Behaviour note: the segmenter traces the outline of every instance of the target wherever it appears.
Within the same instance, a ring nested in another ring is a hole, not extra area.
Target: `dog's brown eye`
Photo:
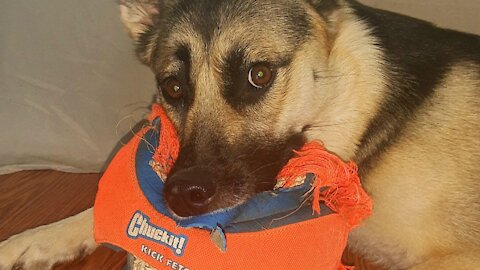
[[[269,87],[271,83],[273,78],[273,73],[271,68],[267,65],[263,63],[262,63],[254,65],[249,71],[248,78],[248,79],[251,85],[255,87],[256,88],[264,88]]]
[[[177,99],[183,96],[183,89],[182,84],[179,80],[174,77],[170,78],[166,79],[162,85],[162,89],[166,95],[167,94],[170,98]]]

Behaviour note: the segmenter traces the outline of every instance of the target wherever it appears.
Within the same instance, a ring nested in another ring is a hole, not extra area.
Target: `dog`
[[[155,73],[159,91],[159,99],[178,131],[181,147],[180,155],[167,180],[165,196],[171,211],[179,216],[197,215],[242,203],[256,193],[273,189],[275,176],[297,148],[307,141],[317,140],[343,159],[357,162],[364,187],[374,201],[373,215],[351,234],[348,245],[354,252],[389,269],[479,269],[480,262],[480,37],[437,27],[427,22],[366,6],[353,0],[120,0],[121,18],[136,47],[137,57]],[[96,247],[92,234],[93,218],[91,209],[73,217],[14,236],[0,244],[0,269],[10,269],[15,265],[24,265],[27,269],[48,268],[57,262],[71,259],[83,251],[87,254]]]

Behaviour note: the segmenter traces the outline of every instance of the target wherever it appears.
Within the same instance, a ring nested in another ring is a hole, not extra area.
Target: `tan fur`
[[[281,122],[282,126],[292,126],[298,123],[300,130],[303,125],[309,124],[313,126],[306,134],[309,139],[322,141],[328,149],[346,160],[352,159],[360,139],[366,128],[368,122],[376,112],[383,95],[385,86],[381,52],[374,46],[375,40],[370,36],[366,26],[348,12],[334,15],[338,29],[330,38],[321,20],[317,22],[318,39],[309,44],[312,48],[307,47],[300,50],[303,54],[298,56],[291,74],[292,80],[289,89],[291,89],[286,111]],[[305,81],[311,80],[311,74],[304,74],[304,71],[319,66],[321,79],[317,83],[311,82],[305,85]],[[323,55],[313,56],[312,52],[322,53],[318,47],[330,48]],[[308,115],[304,112],[308,107]]]
[[[480,247],[480,196],[478,192],[478,178],[480,167],[476,164],[469,162],[470,157],[478,156],[480,147],[478,123],[480,108],[476,97],[480,87],[472,88],[472,85],[479,85],[480,67],[467,63],[463,63],[453,68],[438,90],[430,103],[426,105],[408,125],[401,138],[378,163],[365,181],[365,188],[373,197],[375,203],[374,214],[364,225],[353,234],[352,242],[359,251],[368,250],[368,254],[375,254],[378,261],[383,261],[386,256],[395,258],[395,266],[401,268],[421,262],[433,256],[441,256],[471,250]],[[378,242],[391,243],[390,247]]]
[[[386,92],[389,71],[385,62],[383,52],[375,46],[376,42],[367,26],[352,14],[347,6],[328,15],[330,20],[328,24],[306,3],[305,8],[314,25],[315,32],[312,38],[298,48],[289,67],[279,69],[273,89],[289,89],[285,95],[273,90],[263,102],[240,114],[228,105],[221,94],[222,73],[220,69],[232,46],[238,44],[255,44],[255,48],[248,51],[246,62],[255,63],[289,51],[277,28],[259,32],[250,30],[260,28],[265,24],[250,25],[241,18],[221,17],[221,31],[215,31],[209,44],[187,23],[189,18],[178,18],[171,40],[162,40],[162,50],[158,52],[152,41],[145,59],[155,71],[174,75],[180,64],[165,56],[173,53],[179,44],[188,44],[192,54],[191,77],[195,78],[196,97],[183,125],[182,120],[169,106],[165,105],[177,127],[182,126],[182,138],[186,141],[193,132],[221,131],[230,144],[236,144],[246,132],[260,139],[281,137],[292,129],[297,132],[309,126],[305,133],[309,139],[322,140],[328,149],[347,160],[355,157],[357,148],[369,122],[380,109],[380,104]],[[467,62],[461,62],[452,67],[434,94],[405,126],[396,142],[376,161],[375,166],[364,178],[365,188],[374,200],[373,216],[351,234],[350,245],[355,251],[392,269],[430,270],[447,269],[478,269],[480,265],[480,205],[479,184],[480,166],[474,162],[480,160],[480,130],[479,126],[480,104],[477,97],[480,90],[480,66]],[[54,261],[69,259],[82,248],[91,250],[94,246],[91,234],[92,212],[86,212],[80,216],[12,238],[0,244],[0,269],[8,269],[15,263],[24,263],[28,266],[43,260],[50,266]],[[133,38],[137,39],[150,21],[138,16],[146,13],[122,8],[122,17]],[[55,237],[63,231],[71,231],[75,227],[77,231],[73,240]],[[233,195],[222,199],[227,203],[240,203],[245,197]],[[42,245],[44,239],[58,239],[55,245]],[[29,256],[39,244],[43,253]],[[157,53],[161,61],[148,58]],[[311,73],[312,69],[319,74],[315,80]]]
[[[55,263],[72,260],[81,254],[90,254],[97,246],[93,237],[93,207],[75,216],[63,220],[59,222],[29,230],[21,234],[12,237],[5,241],[0,243],[0,270],[11,270],[15,265],[22,266],[26,269],[50,269]]]

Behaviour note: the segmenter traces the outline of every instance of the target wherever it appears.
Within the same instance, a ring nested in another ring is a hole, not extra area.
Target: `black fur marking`
[[[222,16],[231,18],[236,17],[241,20],[247,22],[250,20],[260,22],[268,22],[270,17],[277,17],[274,19],[283,21],[286,25],[288,29],[284,29],[290,32],[291,42],[301,42],[308,36],[311,30],[311,26],[305,15],[305,10],[296,5],[287,1],[280,3],[273,1],[237,0],[226,0],[222,1],[216,0],[203,0],[199,1],[185,0],[180,0],[173,8],[169,14],[167,21],[170,25],[169,29],[173,28],[174,24],[179,21],[179,18],[186,20],[203,39],[206,44],[211,44],[215,32],[221,29],[220,20]],[[284,13],[278,15],[278,12],[271,11],[279,8],[280,4]],[[261,7],[261,12],[257,9]]]
[[[149,27],[145,32],[140,34],[135,42],[136,42],[136,44],[135,51],[137,56],[142,63],[148,66],[151,66],[151,60],[156,58],[157,56],[157,50],[154,49],[156,45],[157,40],[153,40],[157,33],[154,27]],[[152,53],[152,55],[148,56],[147,53],[153,46]]]
[[[187,46],[180,46],[175,53],[175,56],[181,61],[190,69],[189,67],[191,63],[191,53]]]
[[[288,14],[285,19],[287,19],[288,23],[291,27],[290,32],[291,30],[291,36],[293,40],[296,44],[294,45],[298,46],[305,42],[312,33],[312,25],[309,18],[305,12],[305,10],[295,5],[291,5],[290,7],[286,7],[288,11]]]
[[[251,67],[246,64],[245,50],[236,48],[238,49],[233,49],[226,60],[226,64],[223,68],[224,72],[224,89],[223,93],[226,100],[232,107],[239,111],[243,109],[247,106],[253,105],[261,101],[275,83],[276,75],[277,70],[290,64],[292,60],[292,56],[288,56],[284,59],[276,59],[264,64],[270,65],[273,74],[272,85],[263,89],[259,89],[252,86],[248,80],[248,73]]]
[[[194,91],[195,88],[191,79],[190,73],[191,59],[191,54],[189,49],[185,46],[180,46],[175,53],[176,58],[178,59],[181,64],[178,72],[177,73],[166,78],[161,75],[157,77],[157,83],[159,90],[163,94],[164,98],[169,104],[173,106],[181,113],[186,112],[193,102],[195,94]],[[178,99],[174,99],[164,92],[162,88],[164,81],[170,77],[174,77],[178,79],[181,83],[183,93],[183,97]]]
[[[314,81],[316,82],[320,80],[322,77],[321,72],[316,70],[313,70],[312,72]]]
[[[194,28],[196,32],[200,34],[203,38],[205,42],[210,43],[213,36],[214,31],[218,28],[218,12],[223,1],[213,0],[194,1],[190,0],[182,0],[176,5],[174,9],[172,18],[179,18],[185,16],[191,20],[190,23]]]
[[[257,89],[250,84],[248,80],[248,68],[245,62],[245,51],[234,49],[226,61],[226,65],[224,68],[224,95],[227,102],[236,109],[239,110],[246,106],[254,104],[258,102],[263,98],[266,91],[262,89]]]
[[[375,161],[385,149],[394,143],[397,138],[401,135],[401,131],[408,121],[413,118],[416,111],[427,102],[452,66],[463,61],[473,61],[480,64],[480,37],[455,31],[438,28],[427,22],[397,14],[364,6],[355,1],[349,1],[358,17],[365,21],[373,30],[373,35],[378,38],[379,46],[384,52],[389,72],[389,92],[378,115],[372,120],[359,146],[356,157],[360,167],[360,174],[365,175],[370,168],[374,166]]]
[[[226,61],[226,65],[224,68],[224,95],[226,100],[230,105],[238,110],[247,105],[253,104],[259,101],[264,95],[264,91],[260,89],[255,89],[249,84],[246,64],[245,63],[245,54],[243,49],[233,49]]]

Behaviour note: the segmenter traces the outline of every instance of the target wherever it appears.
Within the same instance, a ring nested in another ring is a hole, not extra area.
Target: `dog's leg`
[[[81,253],[91,253],[97,246],[93,237],[93,207],[82,213],[55,223],[26,231],[18,235],[13,236],[0,244],[0,270],[9,270],[17,265],[21,265],[26,269],[50,269],[55,263],[72,260]]]
[[[432,258],[425,262],[410,268],[410,270],[475,270],[480,269],[480,249],[476,249],[468,251],[456,253],[436,258]]]

